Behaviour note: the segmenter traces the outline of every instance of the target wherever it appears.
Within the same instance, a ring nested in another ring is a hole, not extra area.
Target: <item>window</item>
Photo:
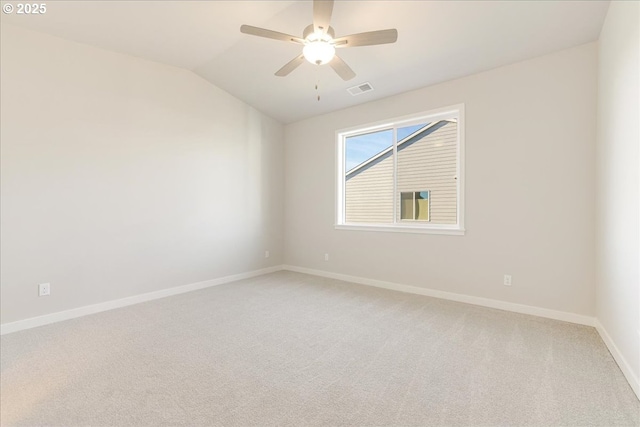
[[[429,191],[422,191],[418,192],[400,192],[401,200],[401,220],[410,220],[429,221],[429,212],[430,208],[429,199]]]
[[[443,109],[390,120],[384,123],[373,124],[337,132],[337,201],[336,228],[457,234],[463,234],[463,158],[464,146],[463,105]]]

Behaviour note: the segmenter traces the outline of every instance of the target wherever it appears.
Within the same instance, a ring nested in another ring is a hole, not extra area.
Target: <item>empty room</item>
[[[3,1],[0,17],[1,280],[0,287],[0,425],[15,426],[640,426],[640,1],[353,1],[349,0],[123,1],[53,1]]]

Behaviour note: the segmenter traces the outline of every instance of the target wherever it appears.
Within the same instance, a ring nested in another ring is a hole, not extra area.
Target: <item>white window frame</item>
[[[336,161],[335,228],[342,230],[372,231],[459,235],[464,235],[465,231],[464,224],[464,164],[465,138],[464,103],[391,119],[362,125],[336,131]],[[394,223],[377,224],[373,223],[346,223],[345,218],[345,145],[347,137],[393,128],[394,142],[397,138],[396,128],[440,120],[448,118],[457,118],[457,126],[458,153],[456,166],[457,174],[457,224],[435,224],[420,222],[402,222],[398,220],[399,213],[396,208],[397,186],[397,161],[396,144],[393,145],[394,177]]]

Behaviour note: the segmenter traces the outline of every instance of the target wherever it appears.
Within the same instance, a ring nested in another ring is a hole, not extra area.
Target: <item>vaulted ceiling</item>
[[[340,49],[339,54],[356,73],[356,78],[345,82],[328,67],[305,63],[286,77],[275,77],[274,72],[301,52],[300,45],[246,35],[239,32],[242,23],[300,36],[312,18],[312,1],[237,1],[48,1],[46,14],[38,16],[3,14],[2,21],[83,43],[191,70],[205,79],[284,123],[291,122],[425,86],[471,74],[597,40],[609,4],[604,1],[336,1],[331,22],[337,36],[395,27],[399,34],[396,44]],[[356,96],[349,95],[346,88],[369,81],[375,90]]]

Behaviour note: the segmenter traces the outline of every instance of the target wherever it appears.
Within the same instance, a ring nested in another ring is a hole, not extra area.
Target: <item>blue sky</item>
[[[345,146],[345,172],[349,170],[379,153],[384,150],[392,146],[393,142],[393,129],[380,131],[347,138]],[[410,134],[428,124],[421,124],[397,129],[398,140],[401,140]]]

